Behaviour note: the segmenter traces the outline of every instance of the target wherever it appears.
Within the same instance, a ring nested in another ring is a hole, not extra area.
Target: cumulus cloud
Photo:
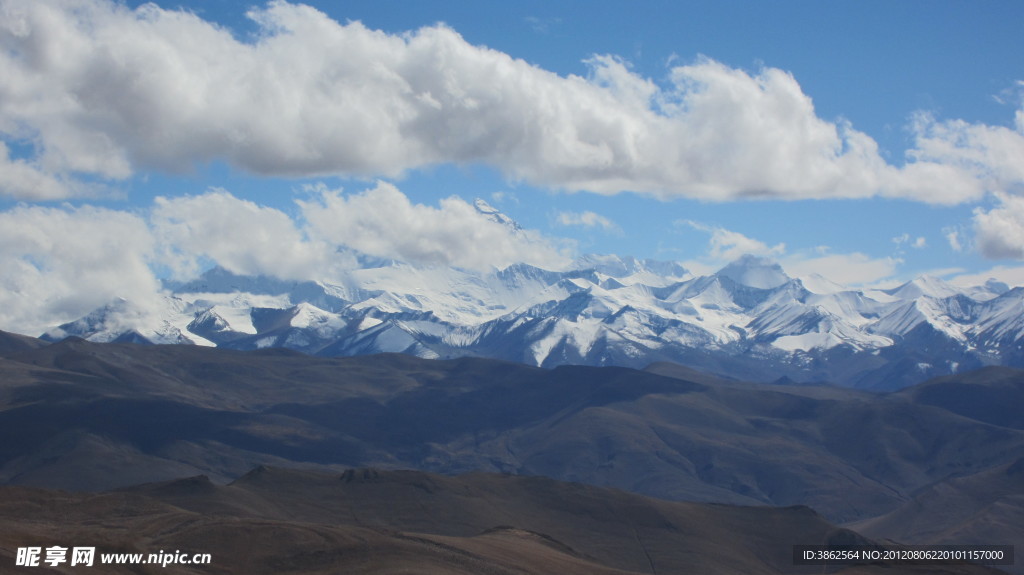
[[[43,198],[77,193],[68,183],[79,176],[117,180],[144,169],[185,170],[198,163],[223,161],[257,174],[304,176],[332,174],[394,177],[412,169],[442,163],[484,163],[497,167],[508,178],[550,188],[612,194],[627,190],[657,195],[721,201],[750,197],[801,198],[892,196],[950,204],[980,198],[989,186],[1022,179],[1010,159],[1017,150],[1019,131],[922,119],[918,124],[918,146],[907,165],[898,168],[881,159],[875,141],[846,123],[822,120],[792,74],[771,67],[748,73],[705,58],[672,69],[659,83],[640,76],[618,57],[594,56],[587,76],[559,76],[494,50],[469,44],[455,31],[440,24],[397,36],[369,29],[357,22],[342,24],[309,7],[276,0],[247,14],[260,27],[255,40],[247,43],[193,14],[147,4],[133,10],[109,0],[0,0],[0,134],[5,141],[33,142],[35,152],[6,165],[28,169],[5,194]],[[34,174],[47,177],[26,185]]]
[[[356,265],[355,253],[421,265],[453,266],[487,272],[520,261],[550,268],[561,267],[571,260],[567,248],[559,241],[499,219],[456,197],[441,200],[438,207],[414,203],[392,184],[380,182],[374,187],[351,195],[319,185],[311,189],[312,198],[297,201],[298,213],[294,215],[236,197],[224,190],[213,190],[198,196],[156,199],[149,218],[159,263],[179,278],[188,278],[214,263],[236,273],[302,280],[329,280],[341,277]]]
[[[279,210],[237,198],[223,190],[213,190],[201,195],[176,198],[157,197],[150,217],[153,232],[160,247],[161,262],[179,279],[194,277],[204,265],[213,262],[235,273],[246,275],[265,275],[288,279],[311,279],[329,277],[341,258],[335,256],[335,249],[321,242],[310,240],[290,216]]]
[[[1006,127],[971,124],[961,120],[938,121],[930,114],[917,114],[913,126],[917,146],[910,153],[914,158],[932,163],[959,168],[962,172],[971,174],[992,190],[1003,191],[1016,188],[1020,189],[1024,182],[1024,126],[1024,109],[1017,110],[1016,129]]]
[[[145,316],[162,297],[161,277],[188,280],[215,264],[239,274],[271,276],[284,279],[338,281],[357,265],[356,252],[403,261],[417,266],[448,265],[487,272],[519,261],[554,269],[571,262],[571,244],[514,225],[457,198],[442,200],[438,208],[414,203],[392,185],[382,183],[366,191],[348,195],[321,187],[313,200],[300,202],[295,214],[240,199],[223,190],[211,190],[200,195],[155,199],[151,207],[132,211],[84,207],[19,206],[0,212],[0,328],[34,335],[122,298],[131,302],[122,313]]]
[[[71,188],[68,183],[58,177],[23,159],[11,159],[8,147],[0,141],[0,195],[21,200],[51,200],[64,198],[70,195]]]
[[[154,254],[155,244],[144,219],[132,213],[88,207],[77,208],[65,207],[46,208],[21,206],[0,213],[0,326],[4,329],[35,335],[56,324],[72,320],[119,297],[129,298],[141,305],[151,302],[159,293],[159,284],[150,268]]]
[[[685,225],[711,235],[708,246],[708,255],[714,260],[721,262],[730,262],[744,255],[771,256],[777,256],[785,253],[785,243],[779,243],[772,247],[760,241],[746,236],[740,233],[717,226],[713,226],[690,220],[677,221],[677,225]]]
[[[834,253],[826,246],[820,246],[814,250],[789,253],[784,242],[771,246],[762,241],[728,229],[689,220],[681,220],[676,223],[710,234],[706,255],[702,260],[688,261],[684,264],[695,273],[706,274],[714,271],[744,255],[762,256],[777,261],[791,277],[801,277],[816,274],[840,285],[858,286],[874,284],[893,277],[897,272],[902,260],[895,257],[874,258],[859,252],[847,253]],[[895,240],[918,242],[908,236],[905,240],[900,235]]]
[[[975,209],[973,219],[974,241],[975,248],[985,257],[993,259],[1024,259],[1024,198],[1005,194],[998,194],[999,205],[987,211],[981,208]]]
[[[606,231],[616,233],[622,233],[621,228],[611,220],[603,216],[591,211],[584,211],[582,212],[559,212],[556,217],[557,224],[565,226],[574,226],[590,228],[600,227]]]
[[[929,116],[920,117],[917,122],[918,153],[932,160],[961,166],[988,182],[990,187],[996,190],[991,196],[995,206],[987,209],[980,207],[974,209],[970,242],[973,248],[988,259],[1024,259],[1024,165],[1024,92],[1024,82],[1018,82],[1017,89],[1021,108],[1017,110],[1015,128],[971,124],[961,121],[938,122]],[[960,230],[949,230],[946,237],[957,252],[963,249],[963,239]]]
[[[908,246],[917,249],[922,249],[927,247],[927,240],[923,237],[912,238],[908,233],[904,233],[891,239],[892,241],[898,247]]]
[[[525,230],[496,218],[455,196],[440,200],[438,207],[412,203],[407,196],[390,183],[380,182],[373,188],[356,194],[344,195],[339,191],[320,187],[314,200],[298,202],[311,236],[334,245],[344,245],[372,256],[397,259],[425,265],[444,265],[483,270],[505,267],[511,263],[524,262],[548,268],[561,268],[571,260],[565,247],[533,231]]]
[[[945,227],[942,231],[951,249],[956,252],[962,252],[964,249],[962,238],[962,230],[958,227]]]

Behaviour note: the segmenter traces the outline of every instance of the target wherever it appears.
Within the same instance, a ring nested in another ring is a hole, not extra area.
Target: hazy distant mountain
[[[169,574],[210,572],[236,574],[423,573],[458,575],[603,575],[653,573],[749,574],[822,573],[823,567],[794,567],[791,552],[793,544],[871,544],[853,531],[834,526],[806,507],[740,507],[661,501],[614,490],[533,477],[481,474],[447,477],[418,472],[357,469],[331,474],[261,467],[222,487],[201,476],[100,494],[82,494],[0,486],[0,564],[13,565],[13,550],[27,542],[72,540],[97,547],[97,562],[103,553],[156,553],[161,550],[211,554],[211,564],[188,568],[172,564],[157,571]],[[878,564],[853,567],[838,572],[898,575],[926,572],[922,569]],[[952,574],[996,573],[980,566],[952,566],[928,568],[927,573]],[[104,566],[104,573],[137,573],[133,568]]]
[[[831,381],[853,387],[896,389],[936,376],[966,371],[988,365],[1024,366],[1024,290],[994,282],[964,290],[927,276],[890,290],[859,290],[842,287],[818,277],[790,278],[776,263],[747,255],[709,276],[695,277],[676,263],[607,256],[585,256],[567,271],[549,271],[520,263],[490,274],[444,267],[427,268],[363,257],[363,266],[339,280],[316,282],[239,276],[217,267],[191,282],[166,282],[167,293],[157,307],[120,299],[44,334],[52,342],[73,335],[93,341],[184,343],[242,349],[285,347],[312,354],[342,356],[395,351],[427,358],[488,357],[547,367],[565,364],[640,367],[665,359],[738,378],[760,380]],[[476,209],[509,226],[515,223],[485,203]]]
[[[750,384],[713,377],[661,363],[647,372],[615,367],[564,366],[546,369],[486,359],[428,360],[397,354],[336,358],[312,357],[281,349],[245,352],[190,346],[149,346],[92,343],[75,339],[0,356],[0,482],[72,489],[100,489],[199,474],[224,482],[259,464],[311,466],[337,470],[358,466],[415,468],[442,473],[486,471],[545,476],[614,487],[670,499],[777,505],[808,504],[834,521],[860,520],[894,510],[930,484],[1006,465],[1024,456],[1024,431],[997,413],[966,410],[967,402],[945,402],[931,390],[955,383],[941,381],[885,395],[834,387]],[[970,402],[978,406],[1020,396],[1024,375],[1015,369],[993,368],[968,378]]]

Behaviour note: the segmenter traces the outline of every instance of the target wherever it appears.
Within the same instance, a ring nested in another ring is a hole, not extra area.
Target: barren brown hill
[[[853,524],[853,528],[877,538],[894,540],[911,544],[1019,544],[1024,541],[1024,458],[1012,463],[967,476],[949,479],[923,489],[914,498],[887,514]],[[1004,568],[1012,573],[1024,573],[1024,565]]]
[[[209,553],[211,564],[194,566],[93,566],[105,573],[325,574],[330,573],[543,574],[685,573],[718,574],[834,573],[832,568],[792,566],[793,543],[869,543],[853,532],[833,526],[807,507],[744,507],[661,501],[609,489],[531,477],[484,474],[449,477],[413,471],[350,470],[340,474],[261,467],[225,487],[199,477],[96,494],[72,493],[21,487],[0,487],[0,560],[5,572],[47,573],[47,568],[13,567],[18,546],[85,545],[97,547],[97,563],[105,553]],[[851,567],[858,573],[898,574],[924,572],[920,568],[872,565]],[[992,573],[978,566],[937,566],[928,573]],[[76,568],[64,565],[50,572],[74,573]]]
[[[398,355],[322,358],[280,350],[242,352],[186,346],[145,346],[68,341],[0,355],[0,481],[10,484],[95,490],[202,474],[222,484],[260,464],[339,471],[349,467],[414,468],[449,474],[482,471],[541,476],[617,488],[667,499],[783,506],[807,504],[834,522],[856,521],[889,513],[931,485],[1008,465],[1024,455],[1024,432],[1003,415],[963,410],[965,404],[928,391],[931,384],[894,394],[874,394],[827,386],[764,385],[725,380],[662,364],[647,372],[622,368],[564,367],[549,370],[484,359],[433,361]],[[977,406],[1007,401],[1024,380],[1019,370],[1000,369],[962,389]]]
[[[1019,370],[993,366],[970,372],[937,378],[898,393],[903,396],[907,396],[917,403],[936,406],[971,419],[1017,429],[1024,429],[1024,378]]]
[[[0,331],[0,354],[5,353],[9,353],[34,349],[48,345],[48,342],[28,336],[12,333]]]

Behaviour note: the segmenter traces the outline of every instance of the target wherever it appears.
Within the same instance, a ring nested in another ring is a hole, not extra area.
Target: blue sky
[[[0,0],[3,81],[0,85],[0,218],[0,246],[8,304],[46,284],[68,314],[100,297],[79,298],[83,285],[103,295],[151,289],[158,275],[188,276],[215,262],[242,272],[307,277],[324,268],[324,254],[345,246],[384,257],[483,268],[521,259],[552,268],[588,251],[679,261],[702,274],[745,252],[774,257],[794,276],[815,272],[848,284],[894,284],[927,272],[964,284],[991,276],[1024,285],[1024,34],[1024,4],[1017,2],[363,2],[252,3],[221,0],[117,4],[101,0]],[[519,239],[490,236],[464,207],[480,197],[518,221],[530,234]],[[477,240],[457,246],[459,230]]]

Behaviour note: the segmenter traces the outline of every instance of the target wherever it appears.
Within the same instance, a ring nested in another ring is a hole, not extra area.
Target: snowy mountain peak
[[[894,289],[885,291],[890,294],[900,299],[907,300],[912,300],[917,299],[923,296],[940,299],[954,296],[962,292],[958,288],[936,277],[927,275],[923,275]]]
[[[481,198],[476,198],[474,201],[474,206],[477,211],[484,214],[496,214],[501,212],[492,206],[487,202]]]
[[[173,292],[200,293],[206,292],[213,293],[222,293],[241,292],[257,294],[272,294],[283,293],[293,288],[296,282],[284,280],[266,276],[249,276],[237,274],[220,266],[214,266],[204,272],[194,280],[183,282],[164,280],[164,287]]]
[[[578,258],[573,267],[579,270],[592,270],[609,277],[623,279],[647,271],[646,261],[642,261],[632,257],[623,257],[615,255],[608,255],[588,254]],[[680,267],[682,274],[687,273]]]
[[[490,220],[518,231],[522,229],[520,225],[514,220],[492,206],[481,198],[474,199],[474,207],[477,212],[485,216]]]
[[[718,277],[726,277],[741,285],[761,289],[770,289],[778,287],[786,283],[791,279],[783,270],[780,265],[771,259],[749,255],[745,255],[724,267],[715,274]]]
[[[843,292],[848,290],[848,288],[832,281],[818,274],[812,274],[798,278],[801,285],[809,292],[820,295],[825,295]]]
[[[989,278],[986,282],[983,287],[993,294],[997,295],[1001,295],[1011,290],[1009,285],[1004,282],[999,281],[994,278]]]
[[[962,289],[927,275],[892,290],[851,289],[811,275],[793,281],[774,260],[747,255],[708,276],[694,277],[676,262],[660,262],[626,257],[590,255],[579,258],[569,270],[554,271],[520,263],[489,272],[380,261],[323,281],[291,281],[259,276],[242,276],[217,267],[188,282],[167,282],[161,301],[135,302],[115,300],[78,319],[51,329],[44,337],[54,340],[73,335],[96,341],[201,344],[237,349],[285,347],[313,354],[348,355],[383,352],[413,353],[422,357],[483,356],[553,367],[565,363],[643,367],[654,361],[672,361],[734,377],[773,380],[783,376],[805,381],[832,380],[842,384],[893,389],[931,377],[988,364],[1024,365],[1024,287],[1008,290],[996,283]],[[505,217],[481,200],[476,208],[489,217]]]

